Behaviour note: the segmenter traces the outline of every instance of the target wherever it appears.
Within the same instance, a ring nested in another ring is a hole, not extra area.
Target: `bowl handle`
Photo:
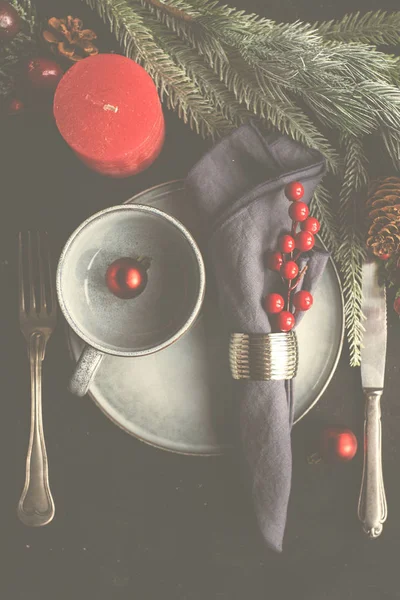
[[[74,394],[81,397],[85,395],[88,391],[92,380],[104,357],[103,353],[90,346],[86,345],[81,354],[69,383],[69,390]]]

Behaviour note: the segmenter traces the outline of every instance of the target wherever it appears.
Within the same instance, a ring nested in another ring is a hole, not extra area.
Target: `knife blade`
[[[387,338],[386,294],[385,287],[379,284],[379,268],[376,262],[368,260],[363,264],[362,275],[362,289],[363,295],[362,310],[365,317],[364,327],[363,346],[361,350],[361,378],[365,401],[364,440],[364,464],[358,510],[358,516],[362,523],[365,533],[372,539],[377,537],[381,534],[387,515],[387,506],[384,487],[382,465],[381,439],[382,435],[380,402],[384,386]]]

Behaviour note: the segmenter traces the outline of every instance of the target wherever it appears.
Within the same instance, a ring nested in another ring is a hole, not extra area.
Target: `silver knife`
[[[361,354],[361,373],[362,385],[365,397],[364,446],[364,465],[358,509],[358,516],[362,523],[365,533],[371,538],[376,538],[381,534],[387,515],[387,507],[383,480],[381,442],[381,413],[380,402],[383,391],[385,370],[387,337],[386,306],[386,294],[385,287],[378,284],[378,266],[376,262],[366,261],[363,266],[362,279],[363,298],[362,309],[366,319],[364,323],[365,329]]]

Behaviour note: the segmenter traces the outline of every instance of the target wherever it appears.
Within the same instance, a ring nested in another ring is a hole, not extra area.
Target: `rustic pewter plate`
[[[152,445],[174,452],[199,455],[217,455],[231,448],[231,380],[228,367],[228,341],[219,316],[211,276],[207,273],[208,290],[201,316],[189,332],[173,345],[158,353],[139,358],[123,358],[115,356],[106,356],[92,383],[89,394],[106,416],[128,433]],[[299,347],[299,370],[296,378],[295,421],[301,419],[319,399],[330,381],[336,368],[342,348],[344,328],[342,292],[337,272],[330,260],[315,294],[313,309],[304,316],[297,330]],[[182,180],[160,185],[137,195],[128,202],[155,206],[180,220],[198,238],[198,220],[189,199],[185,198]],[[68,328],[67,336],[72,357],[76,361],[83,348],[83,342]]]

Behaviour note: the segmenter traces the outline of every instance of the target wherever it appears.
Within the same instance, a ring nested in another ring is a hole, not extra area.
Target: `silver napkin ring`
[[[286,333],[254,334],[231,333],[229,354],[231,374],[234,379],[263,380],[285,380],[294,378],[297,372],[298,364],[298,350],[297,337],[294,331]]]

